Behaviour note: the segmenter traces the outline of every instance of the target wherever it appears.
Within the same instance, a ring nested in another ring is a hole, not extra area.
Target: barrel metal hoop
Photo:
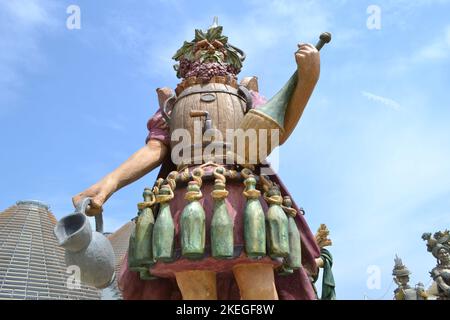
[[[237,97],[244,102],[247,103],[246,99],[237,93],[230,91],[222,89],[196,89],[194,90],[186,90],[181,93],[176,99],[175,103],[184,98],[191,95],[196,94],[203,94],[212,93],[210,94],[217,93],[224,93],[236,96]]]

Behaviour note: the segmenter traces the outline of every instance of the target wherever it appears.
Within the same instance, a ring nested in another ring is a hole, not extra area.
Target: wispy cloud
[[[417,67],[422,67],[426,65],[432,64],[445,63],[450,61],[450,25],[447,25],[436,32],[434,29],[434,37],[431,41],[425,42],[426,41],[418,42],[412,50],[400,53],[384,66],[388,75],[397,76],[402,76],[408,71]]]
[[[239,16],[228,16],[226,15],[221,18],[226,31],[229,36],[230,40],[240,46],[248,53],[249,59],[247,63],[248,67],[252,68],[252,65],[266,65],[267,61],[275,62],[276,57],[267,56],[265,53],[271,50],[277,50],[279,54],[287,48],[291,48],[290,51],[294,52],[296,48],[296,41],[313,42],[317,40],[320,33],[329,30],[332,22],[331,13],[324,4],[318,1],[302,1],[286,0],[276,1],[272,0],[266,1],[248,0],[244,2],[249,8],[248,14],[244,20]]]
[[[370,100],[372,100],[378,102],[387,107],[397,111],[401,109],[400,104],[395,101],[391,99],[370,93],[371,92],[361,91],[362,95],[366,97]]]
[[[411,60],[416,63],[429,62],[438,61],[446,59],[450,57],[450,24],[430,43],[426,44],[413,56]]]
[[[244,19],[239,15],[232,15],[227,12],[218,12],[210,7],[197,4],[191,4],[189,10],[195,10],[192,6],[200,6],[204,16],[209,18],[203,26],[195,16],[184,18],[177,23],[173,23],[173,17],[162,26],[151,24],[146,20],[130,18],[121,12],[113,12],[103,31],[114,45],[116,50],[132,57],[137,63],[137,68],[147,74],[152,74],[164,78],[174,75],[172,67],[174,62],[171,58],[184,41],[194,39],[194,28],[206,29],[211,23],[213,16],[219,15],[219,24],[224,25],[224,32],[229,38],[231,43],[243,49],[249,58],[245,64],[246,69],[266,64],[268,59],[275,64],[276,57],[267,55],[267,51],[274,50],[281,51],[285,48],[289,48],[293,53],[296,49],[296,41],[317,41],[320,33],[329,29],[331,21],[330,12],[326,5],[317,1],[271,0],[261,1],[247,0],[240,4],[246,10]],[[176,11],[181,14],[187,5],[177,1]],[[355,32],[346,32],[346,40],[354,36]],[[167,18],[165,14],[161,14],[161,21]],[[202,24],[207,19],[201,18]]]
[[[16,98],[17,91],[23,84],[24,74],[36,72],[43,64],[45,60],[40,49],[40,40],[47,30],[51,29],[56,24],[54,16],[55,3],[45,0],[14,1],[4,0],[0,0],[0,96],[3,100],[1,102],[0,112],[4,112],[7,104],[4,102]]]
[[[47,24],[51,19],[47,10],[43,7],[44,1],[31,0],[29,1],[10,1],[4,0],[0,2],[0,5],[7,11],[15,18],[18,24],[25,26],[34,26],[42,24]]]
[[[382,10],[382,23],[384,27],[394,26],[400,30],[410,29],[412,30],[418,27],[410,21],[417,21],[416,18],[420,15],[422,11],[432,7],[436,8],[438,10],[446,10],[446,7],[439,7],[450,4],[450,0],[417,0],[413,1],[407,0],[382,0],[377,2]]]

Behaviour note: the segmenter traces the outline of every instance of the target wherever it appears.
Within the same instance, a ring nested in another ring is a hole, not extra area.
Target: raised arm
[[[76,195],[72,199],[74,206],[82,199],[86,197],[92,197],[90,208],[87,212],[88,215],[95,215],[102,212],[102,206],[113,193],[125,186],[137,180],[157,167],[161,164],[167,153],[169,148],[160,141],[155,139],[150,139],[144,147],[139,150],[112,172],[107,175],[99,181],[84,191]]]
[[[320,55],[318,50],[311,44],[298,44],[298,50],[295,54],[298,70],[298,81],[291,99],[288,104],[285,116],[284,127],[285,132],[281,139],[280,144],[284,143],[293,131],[303,113],[304,110],[311,95],[319,78],[320,72]]]

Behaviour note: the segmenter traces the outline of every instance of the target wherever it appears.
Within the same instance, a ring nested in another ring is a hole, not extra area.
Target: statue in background
[[[335,284],[334,277],[332,272],[333,258],[330,252],[324,247],[332,245],[332,241],[328,238],[330,232],[325,224],[321,224],[317,231],[315,236],[316,242],[320,249],[320,257],[316,258],[316,264],[318,269],[321,268],[323,269],[322,284],[321,300],[336,300],[335,288]],[[318,270],[314,277],[312,281],[316,282],[318,277]]]
[[[429,297],[425,291],[424,286],[420,281],[414,289],[409,285],[410,277],[409,277],[411,273],[407,267],[403,263],[401,259],[396,255],[395,260],[394,258],[395,263],[392,275],[394,276],[394,281],[398,287],[394,291],[394,300],[425,300]]]
[[[437,285],[438,293],[438,300],[450,300],[450,234],[449,230],[445,230],[444,232],[440,231],[436,232],[433,236],[431,233],[425,233],[421,236],[423,240],[427,241],[427,250],[437,259],[437,264],[435,268],[429,273]]]
[[[426,290],[424,285],[422,282],[418,282],[415,288],[415,289],[417,293],[417,300],[427,300],[429,299],[429,295]]]

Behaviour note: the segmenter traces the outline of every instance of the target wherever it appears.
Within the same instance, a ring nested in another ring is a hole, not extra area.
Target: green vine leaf
[[[194,46],[194,42],[190,42],[184,41],[183,46],[179,49],[178,50],[172,58],[173,59],[177,61],[178,61],[183,57],[187,58],[187,56],[193,56],[193,53],[192,53]]]
[[[196,42],[206,39],[206,36],[203,31],[199,29],[195,29],[195,37],[194,41]]]
[[[242,68],[242,64],[240,54],[231,46],[227,46],[227,54],[228,52],[227,59],[227,63],[231,64],[232,65],[239,70],[240,69]]]
[[[221,36],[216,39],[221,42],[223,45],[227,44],[228,40],[228,37],[226,36]]]
[[[222,25],[217,27],[208,29],[206,36],[207,40],[211,42],[220,37],[223,29]]]
[[[182,59],[186,59],[190,61],[196,60],[196,55],[194,54],[195,44],[205,39],[212,44],[216,40],[220,41],[224,45],[224,49],[226,52],[226,60],[225,62],[231,65],[239,71],[242,67],[242,63],[245,58],[245,54],[239,49],[228,43],[228,37],[221,34],[224,27],[220,26],[210,28],[206,31],[202,31],[201,29],[195,29],[195,38],[189,42],[184,40],[183,46],[177,51],[173,57],[174,61],[179,61]],[[207,61],[213,61],[222,62],[223,56],[219,53],[210,54],[206,52],[201,52],[199,62],[203,63]],[[175,68],[178,77],[179,69]]]

